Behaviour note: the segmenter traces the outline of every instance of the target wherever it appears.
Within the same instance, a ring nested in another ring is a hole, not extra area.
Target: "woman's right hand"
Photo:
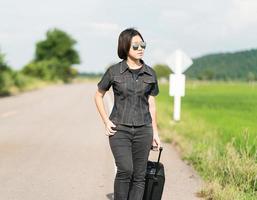
[[[112,121],[108,119],[105,123],[106,130],[105,135],[109,136],[114,135],[117,131],[112,129],[112,127],[116,127],[115,123],[114,125]]]

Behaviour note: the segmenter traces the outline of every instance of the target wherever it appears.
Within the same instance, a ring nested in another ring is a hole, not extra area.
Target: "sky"
[[[0,51],[5,54],[5,59],[10,66],[15,69],[21,69],[33,59],[35,51],[35,44],[39,41],[44,40],[47,30],[58,28],[70,34],[77,42],[75,48],[79,53],[81,60],[81,64],[74,66],[81,72],[102,72],[111,64],[120,61],[117,52],[118,37],[121,31],[127,28],[132,27],[136,28],[142,35],[147,44],[144,57],[145,63],[151,66],[158,63],[164,63],[167,57],[177,49],[180,49],[193,59],[207,54],[223,52],[232,52],[257,48],[257,0],[196,0],[192,1],[180,0],[141,0],[143,1],[133,0],[126,1],[118,0],[74,0],[70,1],[58,0],[24,0],[20,1],[14,0],[0,0]]]

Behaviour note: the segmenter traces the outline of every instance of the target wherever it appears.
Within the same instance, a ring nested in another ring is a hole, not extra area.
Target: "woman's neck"
[[[126,61],[128,65],[131,69],[137,69],[141,67],[142,63],[141,64],[140,59],[135,59],[128,57],[127,56],[127,61]]]

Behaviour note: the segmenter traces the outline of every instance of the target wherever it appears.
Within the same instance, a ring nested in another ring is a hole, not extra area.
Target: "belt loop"
[[[131,131],[133,136],[134,136],[135,132],[135,126],[133,124],[132,127]]]

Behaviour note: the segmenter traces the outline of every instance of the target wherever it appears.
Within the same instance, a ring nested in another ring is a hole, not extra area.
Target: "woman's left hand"
[[[152,146],[156,147],[157,145],[157,149],[158,151],[161,146],[160,138],[159,137],[158,133],[154,133],[153,138]]]

